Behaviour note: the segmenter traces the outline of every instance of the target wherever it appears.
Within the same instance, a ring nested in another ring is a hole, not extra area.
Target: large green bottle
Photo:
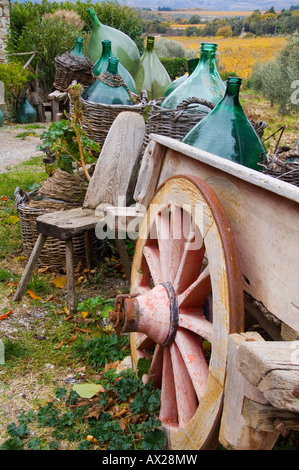
[[[170,109],[176,109],[179,104],[187,98],[196,97],[200,99],[208,100],[216,105],[224,95],[225,91],[225,85],[220,76],[217,70],[215,59],[217,44],[211,43],[201,43],[201,54],[199,62],[196,68],[192,74],[164,100],[161,106]],[[208,113],[210,109],[203,105],[198,105],[193,109],[197,112],[199,111]]]
[[[94,8],[89,8],[88,12],[91,19],[93,29],[89,40],[87,54],[91,61],[95,64],[102,54],[102,40],[106,39],[110,39],[112,43],[112,52],[115,57],[119,58],[120,63],[128,70],[130,74],[134,77],[139,64],[140,56],[137,46],[133,40],[127,35],[121,31],[106,25],[101,24],[95,12]]]
[[[16,119],[18,123],[22,123],[26,124],[33,123],[35,122],[37,117],[37,113],[35,109],[29,102],[27,98],[27,96],[25,96],[22,103],[18,106],[16,114]]]
[[[130,95],[130,92],[124,83],[124,80],[118,72],[118,67],[119,59],[114,57],[110,57],[108,63],[108,67],[106,72],[103,72],[95,82],[84,90],[82,94],[82,98],[87,101],[104,104],[113,105],[111,104],[133,105],[134,102]]]
[[[149,100],[150,100],[162,97],[166,89],[171,84],[171,80],[166,70],[160,61],[154,50],[154,42],[155,38],[152,36],[148,36],[146,49],[140,60],[139,68],[135,77],[135,81],[138,94],[142,90],[146,90]]]
[[[168,87],[165,92],[163,96],[165,97],[169,95],[171,93],[189,77],[193,72],[196,68],[197,65],[199,61],[199,58],[192,58],[187,60],[188,73],[181,76],[174,80]]]
[[[102,40],[102,52],[101,56],[95,64],[93,68],[93,72],[95,76],[99,76],[103,72],[107,70],[109,58],[112,56],[111,45],[111,40]],[[136,88],[135,81],[131,75],[119,61],[118,68],[118,73],[122,76],[125,83],[131,92],[137,93]]]
[[[192,128],[184,138],[182,142],[243,165],[255,170],[263,169],[257,163],[262,161],[261,157],[266,151],[262,142],[247,118],[241,105],[239,99],[239,92],[242,79],[237,77],[229,77],[227,81],[227,86],[225,95],[215,108],[208,115]]]
[[[83,45],[83,38],[79,37],[77,37],[75,46],[71,52],[71,54],[79,57],[84,58]]]

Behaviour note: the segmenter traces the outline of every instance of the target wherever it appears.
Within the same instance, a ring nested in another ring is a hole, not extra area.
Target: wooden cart
[[[219,441],[226,449],[272,449],[280,433],[285,434],[291,429],[299,430],[299,288],[298,284],[299,262],[299,188],[177,141],[167,137],[152,135],[144,154],[135,191],[136,214],[146,208],[137,240],[131,275],[131,295],[118,296],[111,319],[118,332],[131,332],[131,348],[134,365],[140,357],[152,358],[150,375],[157,387],[161,388],[161,405],[160,418],[168,438],[170,449],[212,449]],[[263,329],[262,334],[253,328],[247,329],[248,312]]]

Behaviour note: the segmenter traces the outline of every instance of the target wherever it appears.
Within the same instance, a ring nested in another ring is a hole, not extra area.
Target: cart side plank
[[[159,179],[157,180],[157,172],[147,176],[147,181],[151,180],[151,185],[143,188],[143,194],[146,194],[146,201],[151,199],[154,192],[169,176],[187,174],[195,175],[204,180],[212,187],[222,203],[231,223],[240,259],[242,273],[244,280],[244,290],[261,303],[279,319],[295,330],[299,332],[299,291],[298,287],[299,255],[298,245],[299,237],[299,188],[242,166],[199,150],[167,137],[151,135],[155,143],[152,153],[146,156],[156,162],[158,153],[160,162]],[[145,200],[137,195],[136,201],[142,205]],[[155,178],[156,184],[152,185]],[[148,168],[152,167],[148,162]],[[143,182],[139,180],[139,186]]]

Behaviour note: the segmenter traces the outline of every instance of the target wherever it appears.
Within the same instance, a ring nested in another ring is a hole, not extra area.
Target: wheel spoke
[[[147,262],[148,267],[150,271],[154,284],[156,285],[162,282],[162,279],[161,268],[159,250],[157,247],[153,246],[145,246],[144,249],[144,256]]]
[[[176,292],[180,294],[186,290],[199,276],[205,251],[203,239],[198,228],[196,228],[195,233],[190,233],[184,247],[184,252],[182,253],[180,265],[179,265],[173,285]]]
[[[211,282],[209,270],[209,266],[207,266],[194,283],[187,289],[183,293],[178,296],[178,304],[180,308],[188,308],[197,307],[195,308],[203,307],[207,297],[211,292]]]
[[[142,333],[140,333],[137,338],[136,341],[136,348],[139,350],[148,350],[152,348],[155,344],[155,342],[150,338],[146,335]]]
[[[204,315],[183,313],[180,310],[179,321],[179,326],[187,330],[195,332],[196,334],[210,342],[212,342],[213,332],[213,324],[207,320]]]
[[[161,267],[162,281],[169,281],[169,270],[170,248],[170,216],[168,208],[159,214],[158,214],[155,220],[157,234]]]
[[[178,329],[176,336],[175,342],[179,349],[193,384],[197,397],[199,401],[204,394],[206,389],[206,385],[209,371],[207,363],[201,345],[199,337],[192,332],[180,329]]]
[[[154,386],[157,388],[161,388],[162,380],[163,360],[163,347],[157,344],[154,352],[151,364],[151,369],[150,367],[152,377],[154,382]]]
[[[171,211],[170,224],[170,244],[169,267],[169,282],[173,283],[177,273],[181,260],[184,249],[185,239],[184,241],[183,226],[183,216],[181,208],[173,206]]]
[[[163,424],[168,424],[177,425],[178,421],[178,414],[177,407],[176,394],[174,380],[171,357],[170,352],[168,347],[163,347],[163,364],[162,377],[161,400],[160,414],[159,417]]]
[[[197,407],[197,399],[195,391],[191,380],[183,359],[177,346],[175,343],[172,343],[170,347],[174,381],[175,385],[176,399],[178,411],[178,415],[179,427],[184,427],[194,415],[196,411]]]

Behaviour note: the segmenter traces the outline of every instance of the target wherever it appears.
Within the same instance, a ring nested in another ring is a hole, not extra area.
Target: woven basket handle
[[[187,109],[189,105],[196,104],[201,104],[211,109],[212,110],[215,106],[215,104],[208,100],[200,98],[194,97],[189,97],[181,102],[177,107],[177,112],[173,120],[175,122],[177,121],[183,112]]]
[[[18,209],[19,206],[24,204],[25,202],[29,200],[29,198],[28,194],[23,191],[20,187],[17,187],[14,192],[15,200],[15,207]]]

